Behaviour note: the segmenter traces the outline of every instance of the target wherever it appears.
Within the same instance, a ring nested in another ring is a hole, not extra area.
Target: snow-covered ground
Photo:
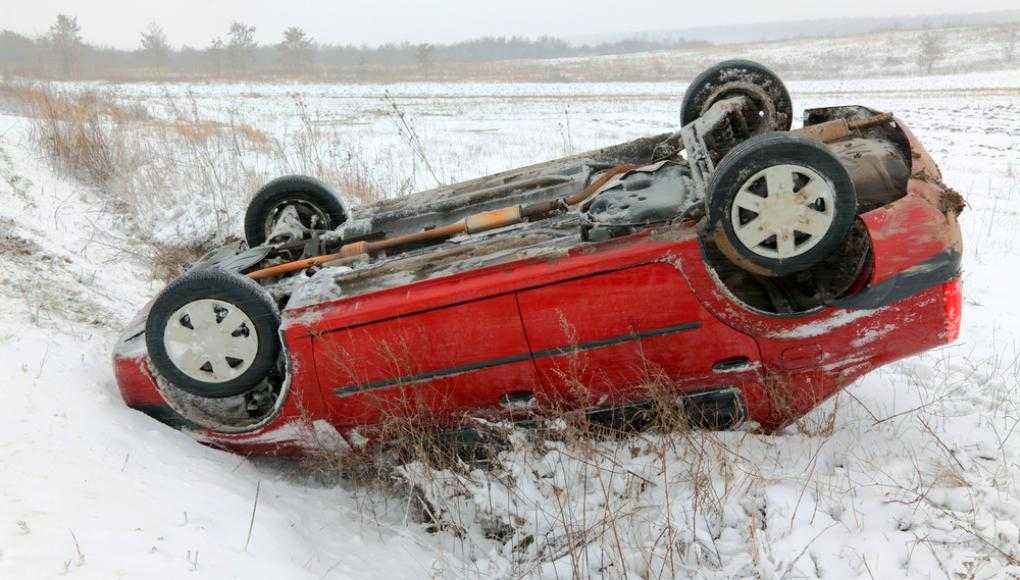
[[[931,61],[933,73],[960,73],[977,70],[996,70],[1017,62],[1015,46],[1010,50],[1011,28],[1004,26],[949,27],[927,30],[891,30],[837,37],[799,38],[777,41],[740,44],[717,44],[679,49],[620,55],[582,57],[515,63],[508,66],[522,68],[532,66],[545,68],[555,80],[598,81],[615,78],[644,79],[688,78],[710,65],[727,58],[747,58],[770,64],[789,78],[812,79],[840,77],[853,78],[876,76],[893,77],[916,74],[927,66],[927,59],[918,59],[925,36],[931,37],[940,49],[938,58]]]
[[[957,578],[1020,578],[1020,310],[1015,301],[1020,282],[1020,73],[1016,71],[894,81],[883,79],[789,83],[797,108],[853,103],[894,111],[910,125],[942,166],[946,182],[967,196],[964,334],[952,346],[898,363],[865,378],[799,424],[771,437],[742,433],[696,434],[668,447],[651,435],[601,444],[581,459],[574,448],[524,445],[504,453],[502,469],[465,475],[426,473],[415,464],[405,470],[452,525],[434,535],[408,517],[407,499],[381,492],[318,483],[283,462],[252,461],[202,447],[187,437],[121,405],[110,367],[110,346],[119,327],[158,289],[132,238],[161,217],[132,225],[107,206],[105,193],[55,173],[28,135],[29,121],[12,110],[0,110],[0,535],[0,578],[86,577],[91,578],[279,578],[564,577]],[[308,126],[301,114],[340,137],[336,158],[357,154],[389,190],[434,185],[389,112],[394,102],[412,121],[423,150],[441,181],[462,179],[675,127],[683,85],[630,84],[622,85],[407,85],[344,87],[317,85],[129,85],[105,87],[121,101],[143,103],[156,115],[172,116],[168,102],[185,100],[206,119],[240,119],[274,137]],[[488,539],[502,521],[515,529],[509,539]]]

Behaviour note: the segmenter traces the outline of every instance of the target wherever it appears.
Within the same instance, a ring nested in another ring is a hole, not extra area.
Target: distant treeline
[[[235,21],[222,37],[215,38],[205,47],[175,47],[159,25],[154,23],[140,33],[139,47],[130,51],[86,43],[76,17],[61,13],[46,34],[33,38],[8,30],[0,31],[0,72],[57,78],[87,78],[119,71],[127,77],[140,72],[223,77],[289,73],[297,75],[310,70],[388,66],[411,67],[425,70],[440,64],[486,62],[625,54],[709,45],[704,41],[636,39],[578,45],[553,37],[489,37],[448,44],[390,43],[375,47],[319,43],[297,27],[288,28],[276,44],[261,44],[254,39],[255,27]]]

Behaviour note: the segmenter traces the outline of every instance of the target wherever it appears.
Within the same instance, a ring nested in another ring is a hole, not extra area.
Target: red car
[[[579,408],[593,412],[640,407],[652,397],[671,392],[694,424],[714,429],[750,423],[767,432],[785,426],[864,374],[889,362],[952,342],[961,323],[959,196],[941,183],[939,170],[914,136],[895,117],[855,106],[808,110],[802,128],[791,132],[792,109],[788,92],[771,70],[750,61],[726,61],[695,78],[683,101],[681,130],[352,210],[329,187],[313,179],[293,176],[274,180],[255,196],[245,216],[246,244],[213,252],[155,298],[126,330],[114,353],[116,375],[125,403],[166,423],[195,433],[204,441],[243,453],[301,453],[308,425],[344,434],[377,425],[389,417],[425,413],[439,429],[455,429],[464,415],[502,413],[518,419],[534,408]]]

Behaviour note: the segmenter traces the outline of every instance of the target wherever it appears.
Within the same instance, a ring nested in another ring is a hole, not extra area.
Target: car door
[[[754,340],[725,326],[703,309],[677,268],[666,262],[656,262],[588,276],[519,292],[518,300],[524,325],[545,396],[591,406],[647,398],[649,388],[663,388],[688,393],[733,387],[761,386],[761,374],[758,349]]]
[[[507,393],[532,390],[538,381],[514,295],[508,294],[412,313],[328,332],[314,337],[317,374],[330,410],[331,421],[338,427],[350,427],[378,422],[390,414],[424,413],[438,421],[453,420],[460,411],[498,405]]]

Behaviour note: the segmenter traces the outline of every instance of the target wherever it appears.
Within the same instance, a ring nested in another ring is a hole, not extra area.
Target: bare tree
[[[1017,43],[1020,38],[1020,25],[1015,24],[1005,25],[1004,31],[1003,56],[1003,60],[1009,63],[1013,62],[1016,58],[1016,49]]]
[[[936,63],[945,57],[946,51],[942,38],[931,31],[925,31],[921,38],[917,58],[919,68],[924,69],[926,74],[931,74]]]
[[[223,73],[224,61],[225,45],[222,39],[218,37],[212,40],[204,52],[209,62],[211,62],[215,76],[220,77]]]
[[[301,68],[305,67],[311,64],[314,50],[314,41],[299,27],[289,27],[284,32],[284,40],[277,45],[280,52],[281,62],[288,67]]]
[[[228,34],[229,40],[226,47],[228,57],[231,65],[238,72],[245,72],[254,60],[254,54],[258,44],[254,39],[254,34],[257,27],[247,25],[238,21],[234,21],[230,26]]]
[[[415,56],[416,63],[420,69],[428,71],[433,65],[435,48],[432,44],[424,43],[417,46]]]
[[[166,35],[161,26],[153,21],[141,35],[141,42],[142,50],[150,64],[160,70],[167,62],[172,50]]]
[[[58,14],[55,22],[50,28],[46,38],[56,53],[61,63],[64,74],[69,77],[76,73],[81,50],[83,45],[80,26],[77,21],[77,17],[65,14]]]

